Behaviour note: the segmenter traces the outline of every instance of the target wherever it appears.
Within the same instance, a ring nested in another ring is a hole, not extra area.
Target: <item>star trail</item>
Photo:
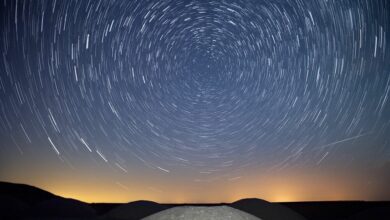
[[[388,170],[390,165],[390,53],[389,48],[390,2],[385,0],[263,0],[221,1],[179,0],[165,1],[139,0],[129,1],[3,0],[1,4],[0,117],[0,179],[38,185],[61,194],[91,201],[126,201],[140,199],[153,199],[159,201],[226,201],[246,196],[256,196],[271,200],[340,199],[390,199]],[[112,197],[101,194],[102,189],[112,189]],[[216,191],[204,195],[210,188]]]

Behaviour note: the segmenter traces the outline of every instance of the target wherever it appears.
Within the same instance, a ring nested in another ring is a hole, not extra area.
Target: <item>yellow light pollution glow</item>
[[[29,184],[43,189],[63,197],[72,198],[87,202],[123,203],[138,200],[148,200],[163,203],[226,203],[245,198],[258,198],[273,202],[314,201],[357,200],[376,200],[376,192],[363,184],[359,184],[359,177],[342,174],[334,175],[329,172],[318,173],[313,170],[283,171],[268,173],[264,175],[249,173],[241,178],[230,180],[219,180],[208,182],[200,182],[166,178],[162,180],[161,176],[149,179],[141,175],[134,179],[130,177],[118,180],[110,179],[100,175],[80,172],[56,172],[47,167],[44,172],[32,173],[30,169],[29,175],[15,166],[11,173],[14,174],[2,179],[6,181]]]

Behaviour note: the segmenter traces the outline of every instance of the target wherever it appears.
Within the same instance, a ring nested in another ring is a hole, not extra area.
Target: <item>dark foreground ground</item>
[[[137,220],[156,213],[173,207],[182,206],[209,206],[226,205],[248,213],[264,220],[328,220],[338,219],[353,220],[367,219],[371,220],[390,220],[390,202],[339,201],[331,202],[300,202],[272,203],[259,199],[245,199],[227,204],[160,204],[148,201],[137,201],[124,204],[98,203],[89,204],[77,200],[60,197],[38,188],[26,185],[0,182],[0,219],[67,219],[92,220],[96,219],[105,220]]]

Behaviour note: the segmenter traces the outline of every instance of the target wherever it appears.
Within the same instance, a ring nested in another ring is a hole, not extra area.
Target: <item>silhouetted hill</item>
[[[0,195],[0,219],[16,219],[20,218],[24,216],[32,216],[32,209],[30,206],[23,202],[18,199],[8,196],[4,196]]]
[[[389,220],[390,218],[390,206],[386,206],[388,207],[383,207],[369,208],[354,215],[348,218],[348,220],[364,220],[368,219],[383,220]]]
[[[81,219],[92,219],[96,217],[96,211],[88,204],[77,200],[64,198],[53,194],[44,190],[29,185],[3,182],[0,182],[0,219],[60,219],[64,218]]]
[[[97,216],[95,210],[88,204],[77,200],[58,197],[49,199],[39,203],[34,207],[35,211],[35,216],[42,217],[61,217],[72,218],[93,218]]]
[[[105,215],[106,218],[113,219],[121,220],[121,219],[125,220],[129,219],[134,220],[140,219],[145,217],[151,215],[169,208],[169,207],[166,206],[161,204],[149,201],[134,201],[136,202],[132,202],[118,206],[118,207],[114,208],[107,213]]]
[[[97,215],[103,215],[107,213],[111,210],[121,205],[123,205],[123,203],[91,203],[90,206],[94,208],[96,211]]]
[[[252,198],[250,199],[245,199],[239,200],[229,205],[232,207],[244,211],[257,217],[261,219],[268,220],[280,220],[284,219],[293,220],[304,220],[305,218],[301,215],[293,210],[283,205],[275,203],[271,203],[264,200]]]
[[[1,182],[0,180],[0,195],[2,196],[6,196],[11,198],[16,199],[28,205],[34,205],[45,200],[57,197],[57,196],[51,193],[36,187],[24,184],[11,183],[5,182]]]
[[[60,197],[39,188],[23,184],[0,182],[0,219],[47,219],[78,219],[91,220],[95,219],[104,220],[118,220],[122,219],[137,220],[170,208],[188,206],[206,206],[210,207],[227,205],[248,213],[264,220],[299,220],[303,219],[312,220],[358,220],[365,219],[386,220],[390,220],[390,202],[339,201],[335,202],[302,202],[272,203],[259,199],[243,199],[230,204],[221,203],[219,204],[161,204],[149,201],[138,201],[125,204],[111,203],[97,203],[89,204],[77,200]]]
[[[295,202],[279,203],[296,211],[304,216],[308,219],[318,220],[341,219],[361,219],[357,216],[362,216],[367,211],[372,210],[380,210],[375,208],[377,208],[390,210],[390,202],[376,202],[354,201],[334,201],[330,202]],[[385,220],[390,220],[390,214],[382,212],[382,217],[374,214],[376,213],[371,212],[371,217],[366,219]]]

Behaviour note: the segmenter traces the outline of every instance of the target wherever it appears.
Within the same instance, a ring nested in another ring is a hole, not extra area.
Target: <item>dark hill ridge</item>
[[[0,219],[23,219],[27,218],[38,219],[45,219],[74,218],[93,219],[97,217],[95,209],[91,207],[88,203],[82,202],[74,199],[64,198],[33,186],[22,184],[9,183],[5,182],[0,182]]]
[[[390,220],[390,202],[339,201],[333,202],[296,202],[272,203],[259,199],[243,199],[232,203],[206,204],[161,204],[149,201],[137,201],[124,204],[116,203],[95,203],[89,204],[77,200],[64,198],[33,186],[4,182],[0,182],[0,219],[90,219],[108,220],[123,219],[136,220],[170,208],[181,206],[229,206],[248,213],[264,220],[292,220],[296,219],[321,220],[330,220],[334,219],[355,220],[365,219]]]
[[[28,205],[34,205],[45,200],[54,198],[59,196],[57,196],[49,192],[36,187],[24,184],[11,183],[5,182],[0,182],[0,196],[9,197],[11,197],[27,204]]]
[[[324,201],[320,202],[290,202],[280,203],[294,210],[303,215],[308,219],[318,220],[339,219],[361,219],[390,220],[390,201]],[[361,216],[366,216],[371,214],[371,218],[364,218]]]
[[[35,216],[42,217],[63,217],[70,218],[74,217],[81,218],[92,218],[96,217],[96,210],[87,203],[82,202],[77,200],[58,197],[49,199],[39,203],[34,207],[35,212]]]
[[[390,208],[388,205],[387,207],[384,206],[380,207],[370,208],[363,211],[361,211],[349,217],[348,220],[357,220],[376,219],[390,219]]]
[[[114,208],[104,215],[106,217],[104,218],[121,220],[134,219],[141,219],[148,216],[167,209],[170,207],[154,202],[141,200],[141,201],[130,202],[130,203],[120,205]]]
[[[96,211],[97,215],[102,216],[115,208],[121,206],[119,205],[123,205],[123,203],[90,203],[90,206],[94,208]]]
[[[30,206],[23,202],[15,198],[7,196],[2,196],[0,193],[0,219],[17,219],[23,216],[32,216],[32,210]]]
[[[306,220],[303,216],[291,209],[283,205],[276,203],[271,203],[260,199],[253,198],[249,199],[245,199],[239,200],[229,205],[232,207],[251,214],[261,219],[272,220],[286,219],[293,220]]]

